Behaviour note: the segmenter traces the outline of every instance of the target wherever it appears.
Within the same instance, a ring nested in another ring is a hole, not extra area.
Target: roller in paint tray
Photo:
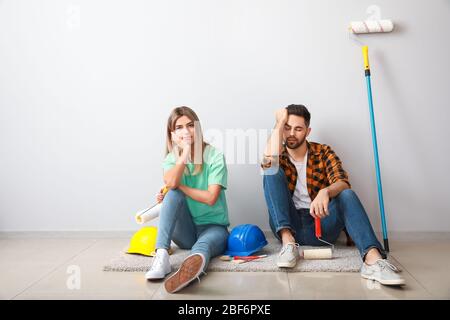
[[[303,250],[303,258],[306,260],[332,259],[332,248],[334,248],[334,245],[320,238],[322,237],[320,218],[315,218],[315,234],[318,240],[331,246],[330,248],[313,249],[309,249]]]
[[[150,207],[140,211],[135,215],[135,219],[136,223],[141,224],[143,224],[152,220],[158,217],[161,209],[162,203],[158,203]],[[169,190],[168,188],[164,186],[161,190],[160,192],[165,195],[168,191]]]
[[[375,20],[357,21],[353,21],[350,23],[349,30],[350,32],[355,34],[374,33],[384,33],[393,31],[394,27],[393,20],[385,19],[383,20]]]

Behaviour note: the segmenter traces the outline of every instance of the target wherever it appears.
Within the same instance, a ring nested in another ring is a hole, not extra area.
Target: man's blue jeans
[[[200,253],[205,257],[206,261],[204,271],[209,263],[210,259],[223,253],[226,249],[229,232],[226,226],[213,224],[201,225],[196,225],[193,220],[186,201],[186,197],[184,193],[176,188],[168,191],[163,200],[159,220],[156,248],[163,248],[168,249],[172,240],[180,249],[191,249],[191,254],[196,253]]]
[[[264,193],[269,213],[269,222],[272,230],[275,236],[280,239],[278,232],[284,228],[290,229],[294,236],[296,241],[301,245],[321,246],[326,245],[318,240],[315,235],[315,230],[314,219],[310,214],[308,209],[296,209],[290,192],[287,186],[287,181],[284,171],[280,167],[276,173],[264,175],[263,180]],[[386,254],[380,243],[377,239],[366,213],[359,199],[354,191],[350,189],[345,189],[329,202],[328,209],[329,215],[325,218],[321,219],[322,233],[322,238],[328,242],[335,243],[341,232],[345,227],[353,240],[360,253],[363,260],[368,251],[372,248],[377,248],[385,259]]]

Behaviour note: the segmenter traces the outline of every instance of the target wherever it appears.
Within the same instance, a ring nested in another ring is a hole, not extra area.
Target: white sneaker
[[[368,265],[364,262],[361,271],[361,276],[366,279],[373,280],[377,281],[384,285],[405,285],[405,280],[398,274],[399,270],[385,259],[379,259],[372,265]]]
[[[164,277],[171,272],[171,266],[169,260],[169,255],[167,250],[165,249],[158,249],[151,268],[145,275],[146,280],[154,280],[166,278]]]
[[[297,262],[300,258],[299,249],[298,251],[299,244],[295,243],[288,243],[282,247],[282,249],[279,254],[277,262],[277,266],[283,268],[294,268]]]
[[[197,278],[200,282],[200,275],[203,273],[207,274],[203,270],[205,266],[206,261],[204,255],[199,253],[194,253],[185,258],[178,271],[173,274],[166,280],[164,284],[166,291],[170,293],[174,293],[179,291],[188,285]]]

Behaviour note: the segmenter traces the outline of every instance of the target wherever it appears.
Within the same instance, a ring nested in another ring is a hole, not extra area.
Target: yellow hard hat
[[[157,227],[153,226],[146,226],[137,231],[133,236],[130,242],[129,248],[126,253],[135,254],[139,254],[147,256],[155,256],[155,250],[157,234]]]

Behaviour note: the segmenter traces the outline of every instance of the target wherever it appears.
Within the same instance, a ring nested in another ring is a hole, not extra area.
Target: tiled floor
[[[0,236],[0,299],[450,299],[450,276],[447,269],[450,264],[450,237],[434,237],[432,233],[421,237],[399,237],[391,242],[391,256],[403,270],[408,285],[402,288],[387,287],[362,279],[358,273],[326,273],[244,272],[231,273],[225,272],[211,272],[203,278],[200,284],[193,284],[178,294],[172,295],[166,292],[161,282],[147,282],[141,273],[102,272],[102,267],[112,256],[127,245],[129,239],[125,236],[110,238],[90,236],[84,237],[58,234],[54,236]]]

